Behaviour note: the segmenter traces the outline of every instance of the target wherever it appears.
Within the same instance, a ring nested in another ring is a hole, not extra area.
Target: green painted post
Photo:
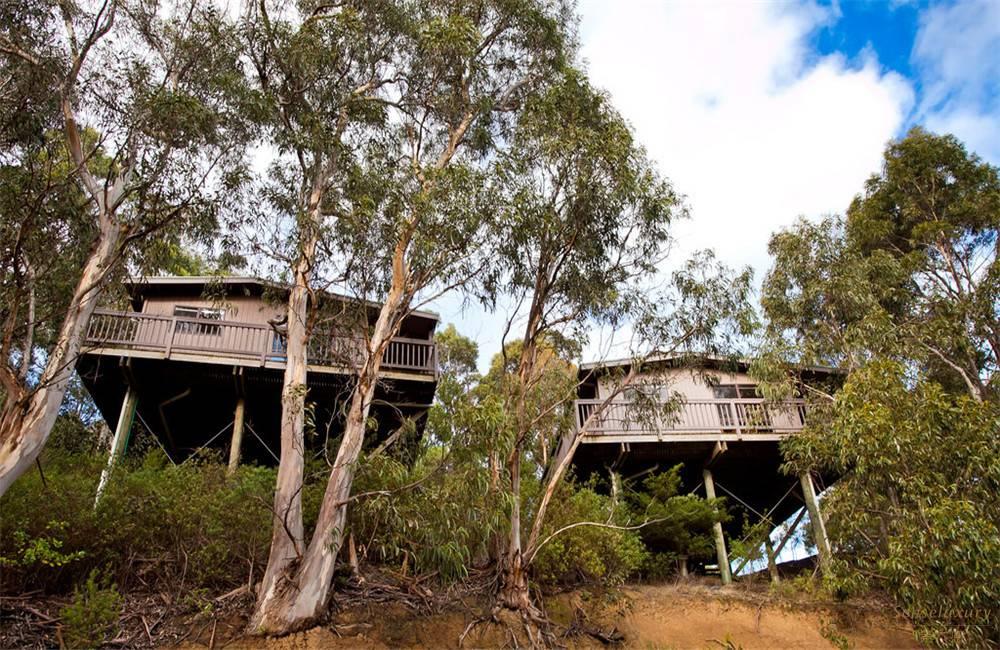
[[[722,584],[727,585],[731,584],[732,579],[731,570],[721,523],[716,522],[713,527],[718,562]],[[716,498],[713,477],[711,471],[707,468],[703,468],[703,476],[707,498],[711,500]]]
[[[812,480],[810,473],[806,472],[800,475],[801,486],[808,511],[815,538],[820,567],[824,572],[828,571],[832,556],[832,552]]]
[[[119,457],[126,451],[136,411],[137,401],[137,395],[132,388],[128,386],[124,399],[112,441],[108,462],[100,477],[95,500],[95,507],[99,501],[110,477],[111,472]]]

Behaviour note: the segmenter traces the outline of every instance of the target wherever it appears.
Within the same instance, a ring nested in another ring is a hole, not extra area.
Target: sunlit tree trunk
[[[250,628],[257,633],[283,634],[309,627],[326,611],[332,592],[332,582],[336,559],[345,540],[348,504],[358,459],[363,446],[366,426],[385,350],[398,329],[408,303],[406,253],[409,243],[409,234],[397,244],[393,258],[392,284],[372,332],[364,365],[359,369],[342,439],[329,479],[313,536],[298,565],[285,561],[283,570],[295,572],[288,579],[288,584],[275,589],[261,599]]]
[[[98,303],[104,278],[115,259],[121,237],[121,228],[112,219],[102,219],[100,234],[77,283],[55,344],[47,357],[45,368],[36,387],[29,389],[23,386],[11,386],[0,411],[0,496],[33,464],[51,433],[78,357],[90,318]]]
[[[518,364],[516,393],[514,397],[518,432],[515,438],[515,443],[507,464],[511,485],[511,513],[508,545],[501,564],[500,602],[504,607],[526,612],[532,608],[526,570],[527,570],[521,536],[522,497],[521,492],[521,463],[524,443],[530,426],[527,420],[526,403],[531,380],[535,373],[536,345],[542,320],[542,305],[547,289],[544,283],[543,274],[539,273],[537,277],[533,297]]]
[[[250,625],[261,627],[265,613],[284,597],[283,592],[296,589],[289,581],[297,560],[301,559],[304,543],[304,530],[301,495],[304,479],[304,445],[305,401],[307,392],[309,280],[315,257],[319,232],[311,227],[304,236],[301,253],[295,269],[295,280],[290,290],[287,305],[287,324],[285,348],[286,363],[282,391],[281,450],[274,500],[272,538],[267,567],[258,596],[258,606]],[[318,198],[314,192],[311,218],[318,218]]]

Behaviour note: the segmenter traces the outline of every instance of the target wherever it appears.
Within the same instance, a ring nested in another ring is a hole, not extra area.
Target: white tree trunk
[[[385,350],[398,329],[404,312],[407,279],[405,256],[408,240],[398,243],[394,256],[392,285],[375,324],[363,365],[359,368],[342,439],[328,482],[312,539],[297,567],[285,562],[286,586],[275,589],[260,600],[249,629],[256,633],[278,635],[307,628],[325,613],[332,593],[332,581],[336,558],[344,542],[347,522],[347,509],[357,462],[363,446],[366,426]]]
[[[257,608],[251,620],[251,629],[262,628],[265,615],[275,602],[282,600],[284,591],[295,587],[287,582],[293,570],[293,563],[303,555],[304,531],[301,494],[304,480],[304,433],[308,356],[307,326],[310,271],[314,263],[317,240],[316,234],[309,234],[305,242],[295,270],[295,282],[290,291],[287,305],[286,366],[283,381],[281,435],[281,451],[274,498],[272,538],[267,567],[259,591]]]
[[[57,341],[47,358],[45,368],[35,389],[20,396],[8,396],[0,413],[0,496],[34,463],[50,434],[60,409],[81,348],[85,332],[102,291],[102,283],[109,266],[114,260],[121,236],[120,226],[109,220],[102,220],[102,230],[79,278],[61,327]]]

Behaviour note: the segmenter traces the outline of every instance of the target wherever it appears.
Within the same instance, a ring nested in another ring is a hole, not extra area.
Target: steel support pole
[[[729,585],[732,580],[731,569],[725,543],[723,528],[720,522],[716,522],[713,526],[713,531],[715,540],[718,564],[723,585]],[[711,500],[716,498],[714,482],[712,474],[708,468],[703,468],[703,477],[707,498]]]
[[[808,510],[813,531],[821,570],[827,571],[832,557],[832,552],[812,480],[810,472],[806,472],[800,475],[800,479],[805,502]]]
[[[245,398],[239,397],[236,403],[228,466],[228,473],[234,473],[240,462],[241,450],[244,426],[245,410]]]
[[[125,395],[115,431],[112,439],[108,462],[100,477],[95,498],[95,506],[99,501],[110,477],[111,472],[119,457],[125,452],[136,411],[137,397],[135,390],[131,386],[127,386]]]

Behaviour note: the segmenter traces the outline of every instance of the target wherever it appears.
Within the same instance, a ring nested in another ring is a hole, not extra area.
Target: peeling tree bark
[[[307,391],[308,335],[307,327],[310,271],[313,266],[317,244],[317,236],[314,228],[306,237],[295,271],[295,282],[290,290],[287,306],[286,361],[282,392],[281,451],[274,499],[272,537],[267,567],[260,587],[257,610],[251,622],[251,627],[260,627],[263,623],[262,617],[291,585],[285,584],[297,560],[301,559],[304,542],[304,530],[301,495],[304,477],[304,440],[305,400]]]
[[[111,3],[100,11],[90,33],[82,43],[77,42],[67,5],[60,5],[70,38],[72,62],[61,88],[60,106],[63,119],[63,132],[69,155],[75,164],[77,177],[95,209],[98,229],[98,236],[76,284],[56,340],[37,384],[30,389],[25,384],[27,367],[33,343],[34,295],[30,298],[27,338],[20,376],[14,378],[5,366],[2,370],[6,395],[0,410],[0,496],[33,464],[47,441],[57,417],[91,317],[101,295],[104,280],[117,258],[124,236],[123,228],[114,215],[132,172],[127,163],[112,183],[98,183],[89,170],[71,100],[82,67],[91,48],[108,33],[115,20],[117,4]],[[29,275],[34,275],[29,263]]]
[[[400,240],[394,252],[392,284],[371,335],[364,365],[359,369],[341,443],[330,475],[314,533],[298,564],[288,561],[284,562],[277,577],[273,579],[269,589],[262,589],[263,596],[251,621],[251,630],[260,634],[285,634],[310,627],[327,610],[332,592],[332,581],[336,558],[344,542],[347,524],[347,508],[357,462],[364,443],[365,430],[385,350],[398,329],[408,303],[408,271],[405,259],[410,239],[409,233]],[[276,526],[275,538],[280,535]]]
[[[17,394],[8,394],[0,413],[0,496],[33,464],[47,441],[58,414],[79,353],[87,326],[100,296],[103,279],[114,262],[121,238],[121,228],[110,219],[103,219],[100,235],[81,273],[65,316],[56,342],[47,359],[45,368],[36,387],[32,390],[23,389]]]

